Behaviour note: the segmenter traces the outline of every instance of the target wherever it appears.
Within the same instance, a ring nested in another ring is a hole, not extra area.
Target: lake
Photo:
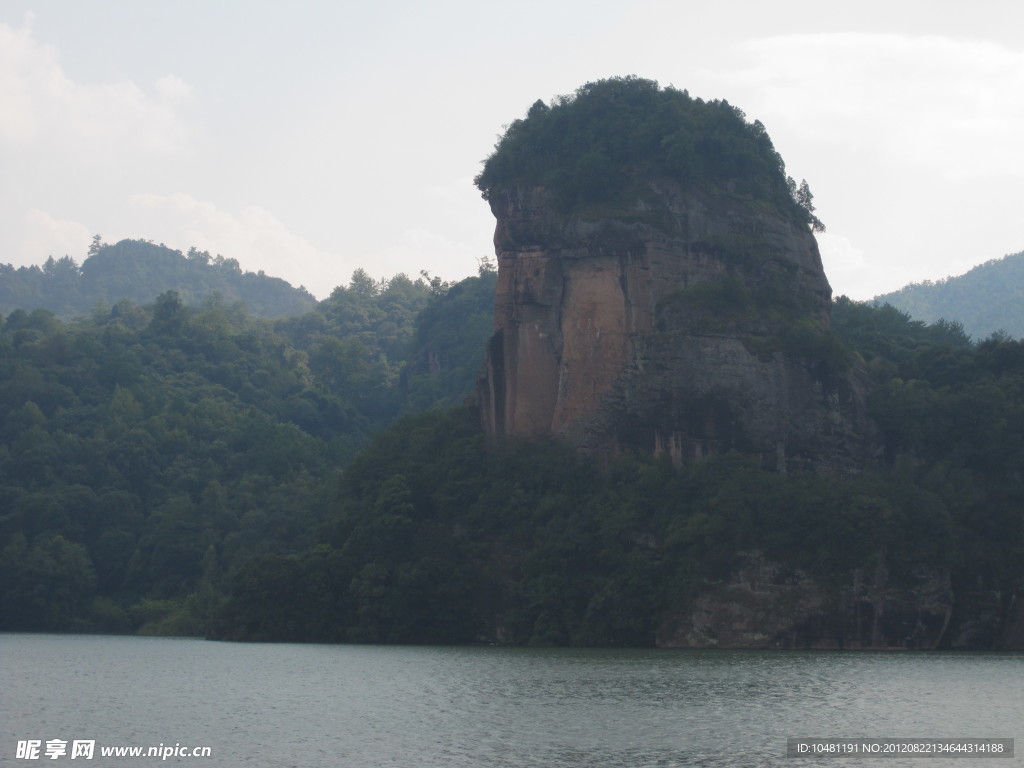
[[[502,768],[671,768],[675,766],[852,766],[863,760],[786,757],[787,738],[1019,738],[1024,736],[1024,655],[1005,653],[764,652],[230,644],[191,639],[0,634],[0,765],[137,765],[274,766]],[[885,768],[977,765],[977,761],[895,758],[877,763]],[[160,747],[169,757],[102,757],[102,746]],[[95,741],[93,760],[71,759],[73,741]],[[41,741],[38,760],[18,759],[18,742]],[[67,741],[67,753],[51,761],[44,753],[49,740]],[[179,756],[182,748],[209,747],[210,757]],[[1020,744],[1017,757],[982,762],[998,768],[1020,764]]]

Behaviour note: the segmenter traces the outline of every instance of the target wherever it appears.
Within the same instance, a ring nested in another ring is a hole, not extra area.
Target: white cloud
[[[386,248],[368,254],[361,265],[375,277],[390,277],[399,273],[406,273],[412,279],[418,278],[420,269],[444,279],[457,281],[476,273],[479,258],[490,254],[464,242],[460,242],[438,231],[421,227],[403,230],[398,239],[393,238]]]
[[[132,152],[174,154],[186,152],[189,130],[179,114],[180,107],[191,95],[191,88],[179,78],[169,75],[159,79],[151,94],[131,80],[93,84],[76,82],[63,71],[55,47],[40,44],[32,35],[31,19],[29,15],[20,29],[0,23],[0,142],[9,144],[14,151],[23,152],[34,146],[50,155],[58,153],[93,161],[105,161]]]
[[[835,296],[844,295],[856,300],[867,300],[881,292],[878,286],[880,282],[890,282],[896,279],[898,283],[893,289],[903,286],[899,281],[910,274],[901,271],[898,278],[890,266],[880,268],[869,263],[865,257],[864,251],[853,244],[846,236],[825,232],[816,235],[824,267]]]
[[[0,102],[5,106],[0,112],[0,140],[18,141],[30,138],[36,133],[36,124],[30,73],[34,61],[46,55],[48,51],[35,46],[26,27],[21,30],[15,30],[5,25],[0,25]]]
[[[1024,60],[1024,54],[990,42],[885,34],[839,33],[782,36],[746,42],[738,49],[752,61],[748,67],[727,78],[736,84],[750,87],[757,97],[759,113],[771,112],[770,126],[782,124],[802,137],[837,144],[859,151],[871,148],[884,154],[889,162],[933,169],[948,179],[964,179],[987,175],[1024,175]]]
[[[826,271],[835,291],[861,299],[898,289],[908,282],[942,278],[1013,249],[1020,236],[1019,219],[1012,210],[1024,172],[1024,52],[992,42],[945,37],[847,32],[830,34],[797,34],[747,41],[735,49],[742,66],[719,76],[750,117],[764,122],[795,178],[807,177],[816,193],[820,215],[830,230],[820,241]]]
[[[323,298],[339,284],[346,284],[355,266],[338,256],[321,249],[293,232],[270,212],[258,206],[248,206],[236,213],[225,211],[212,202],[199,200],[187,194],[178,193],[170,195],[140,194],[130,197],[133,226],[142,226],[150,238],[184,250],[191,246],[238,260],[244,270],[251,271],[263,270],[270,275],[283,278],[296,286],[303,285],[318,297]]]
[[[19,262],[19,265],[36,264],[48,256],[59,258],[65,255],[71,255],[80,263],[91,239],[91,234],[85,225],[77,221],[58,219],[39,209],[34,208],[29,210],[26,216],[22,232],[22,239],[18,252],[33,255],[30,259]]]

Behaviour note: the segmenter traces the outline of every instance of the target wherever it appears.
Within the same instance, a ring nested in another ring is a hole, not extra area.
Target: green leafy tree
[[[820,233],[825,231],[825,226],[818,217],[814,214],[815,208],[813,204],[813,195],[806,180],[802,180],[798,188],[790,176],[788,183],[792,194],[797,205],[804,211],[812,231]]]

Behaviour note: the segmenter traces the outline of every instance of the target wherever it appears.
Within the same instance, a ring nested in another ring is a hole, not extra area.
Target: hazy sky
[[[864,299],[914,281],[941,278],[1024,248],[1024,2],[871,0],[842,4],[790,0],[729,2],[554,0],[323,1],[129,0],[1,0],[0,19],[0,263],[29,264],[69,253],[81,263],[94,233],[109,242],[138,237],[185,250],[193,245],[303,286],[322,298],[360,266],[377,278],[425,270],[451,280],[475,273],[478,258],[492,253],[493,218],[471,182],[505,124],[524,115],[530,104],[607,76],[637,74],[706,99],[723,98],[765,124],[792,177],[808,180],[827,233],[818,237],[833,292]]]

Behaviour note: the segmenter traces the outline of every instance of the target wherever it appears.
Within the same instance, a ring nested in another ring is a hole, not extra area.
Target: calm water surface
[[[487,768],[630,768],[688,766],[852,766],[864,760],[786,759],[786,737],[1016,737],[1018,758],[981,761],[981,765],[1002,768],[1024,764],[1024,654],[996,654],[554,650],[538,649],[231,644],[187,639],[0,634],[0,765],[79,765],[68,757],[39,761],[15,760],[18,739],[96,739],[96,756],[82,765],[328,766],[346,768]],[[100,758],[99,746],[176,744],[211,747],[212,758]],[[880,768],[979,765],[977,760],[868,760]]]

